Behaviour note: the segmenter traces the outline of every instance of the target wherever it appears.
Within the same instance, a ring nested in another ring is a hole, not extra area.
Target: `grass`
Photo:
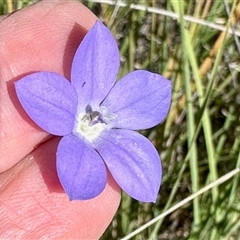
[[[239,189],[240,181],[239,177],[240,157],[240,126],[239,122],[240,108],[240,73],[240,45],[238,36],[240,36],[240,4],[236,1],[218,0],[214,1],[152,0],[126,0],[124,5],[122,1],[83,1],[111,30],[118,42],[121,55],[121,68],[119,77],[135,69],[145,69],[159,73],[172,81],[173,85],[173,93],[171,109],[167,119],[160,125],[154,128],[143,132],[155,145],[161,156],[164,172],[162,184],[158,199],[155,204],[149,204],[137,202],[123,193],[121,205],[114,219],[101,239],[129,239],[126,236],[153,219],[154,224],[150,224],[144,230],[129,238],[138,240],[143,239],[214,239],[240,239],[240,193]],[[31,3],[29,0],[12,2],[0,0],[0,10],[1,14],[13,11]]]

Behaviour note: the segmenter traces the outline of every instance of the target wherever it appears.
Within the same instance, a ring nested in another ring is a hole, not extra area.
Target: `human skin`
[[[93,26],[96,18],[90,11],[77,1],[58,0],[54,1],[44,0],[14,13],[0,18],[0,154],[0,239],[98,239],[103,233],[111,221],[118,208],[120,200],[120,189],[109,174],[107,186],[103,192],[96,198],[85,201],[69,201],[68,197],[64,192],[59,182],[56,171],[56,149],[60,138],[51,136],[36,126],[26,114],[17,99],[13,83],[30,72],[41,71],[51,71],[59,73],[69,79],[71,64],[74,53],[86,32]]]

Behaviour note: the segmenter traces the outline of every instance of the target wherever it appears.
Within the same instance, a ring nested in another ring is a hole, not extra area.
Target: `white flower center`
[[[105,129],[107,128],[107,126],[110,122],[112,120],[116,118],[116,114],[110,114],[107,108],[105,107],[100,107],[97,111],[93,111],[89,104],[86,108],[86,112],[77,114],[77,116],[75,122],[75,126],[73,132],[76,135],[81,135],[91,142],[92,141]]]

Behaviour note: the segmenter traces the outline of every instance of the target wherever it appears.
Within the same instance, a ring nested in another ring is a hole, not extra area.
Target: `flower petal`
[[[102,132],[101,136],[93,143],[95,147],[104,160],[108,168],[115,180],[124,191],[132,197],[140,201],[147,202],[155,202],[156,200],[160,185],[162,172],[159,155],[153,145],[144,137],[138,133],[130,130],[116,129],[111,131]]]
[[[116,42],[111,33],[100,21],[97,21],[93,27],[86,35],[77,50],[72,64],[71,81],[76,89],[79,99],[79,108],[81,109],[85,108],[89,103],[93,109],[94,109],[97,104],[99,106],[100,102],[104,99],[114,84],[117,75],[120,62],[119,54],[118,49]]]
[[[102,159],[94,149],[90,147],[87,143],[75,136],[71,134],[62,138],[58,146],[57,153],[57,170],[60,181],[65,191],[68,195],[71,200],[85,200],[93,198],[100,194],[106,186],[107,178],[107,174],[105,165]]]
[[[28,75],[15,83],[16,92],[19,100],[22,105],[24,109],[33,121],[43,129],[48,132],[52,134],[62,136],[70,133],[73,129],[75,120],[75,116],[77,107],[77,96],[75,91],[72,85],[62,76],[58,74],[50,72],[39,72]]]
[[[171,101],[171,82],[163,77],[157,74],[142,70],[138,70],[130,73],[120,80],[116,84],[112,89],[102,104],[104,106],[108,108],[110,112],[117,116],[112,123],[112,127],[130,129],[138,130],[150,128],[154,126],[163,121],[167,114],[168,113]]]

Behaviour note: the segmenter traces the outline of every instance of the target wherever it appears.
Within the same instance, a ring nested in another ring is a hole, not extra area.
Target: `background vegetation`
[[[240,45],[239,41],[240,31],[240,5],[239,1],[215,0],[141,0],[109,1],[83,1],[111,30],[118,42],[121,55],[121,68],[119,77],[135,69],[145,69],[159,73],[172,81],[173,85],[173,95],[171,109],[167,119],[160,125],[143,133],[154,143],[161,156],[164,172],[161,190],[157,202],[153,204],[140,203],[123,194],[121,205],[114,219],[102,239],[128,239],[127,235],[158,216],[159,220],[136,235],[131,239],[217,239],[240,239],[240,196],[239,192],[240,142],[239,106],[240,102]],[[8,13],[32,3],[32,0],[0,0],[0,14]]]

